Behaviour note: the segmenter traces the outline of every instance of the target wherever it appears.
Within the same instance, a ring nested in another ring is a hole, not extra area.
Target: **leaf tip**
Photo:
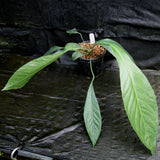
[[[153,157],[154,153],[154,149],[149,150],[151,151],[151,154]]]
[[[89,135],[90,140],[91,140],[92,145],[93,149],[96,145],[99,138],[99,134],[97,137],[92,137],[94,136]]]
[[[5,91],[9,89],[6,88],[9,88],[5,86],[1,91]]]
[[[96,145],[92,143],[92,147],[94,148],[95,146]]]
[[[97,141],[92,141],[91,139],[92,145],[93,149],[94,148],[96,144]]]
[[[3,87],[1,91],[8,91],[9,90],[23,88],[21,87],[16,87],[7,83],[4,88]]]
[[[155,151],[156,145],[150,149],[152,156],[153,156]]]

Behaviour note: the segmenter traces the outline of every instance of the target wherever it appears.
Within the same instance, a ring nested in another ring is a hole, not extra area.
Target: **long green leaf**
[[[34,75],[42,69],[44,68],[53,62],[61,56],[67,51],[64,50],[62,51],[57,51],[55,54],[51,55],[43,56],[39,58],[33,60],[27,63],[17,70],[11,77],[4,88],[2,89],[3,91],[5,90],[18,89],[23,87]]]
[[[85,104],[84,109],[84,115],[83,113],[86,128],[89,136],[91,140],[93,146],[95,146],[96,143],[100,134],[101,130],[102,123],[100,111],[99,107],[95,94],[93,86],[93,82],[91,82],[91,83],[88,90]]]
[[[127,56],[131,59],[129,60],[133,60],[131,61],[135,63],[133,58],[131,56],[120,44],[113,40],[109,39],[102,39],[104,40],[100,40],[95,43],[96,46],[96,44],[100,44],[105,48],[115,57],[116,57],[116,56],[111,47],[111,44],[116,44],[114,45],[122,49],[123,51],[123,55],[129,55]]]
[[[72,51],[78,51],[80,49],[87,50],[89,50],[85,48],[80,46],[79,44],[75,43],[67,43],[65,46],[65,50]]]
[[[120,76],[121,86],[122,96],[126,112],[133,128],[142,142],[151,152],[153,154],[156,146],[156,142],[157,138],[159,125],[158,120],[158,109],[155,95],[153,90],[149,82],[145,76],[139,68],[138,68],[130,57],[128,53],[118,44],[115,41],[107,39],[100,40],[98,43],[105,46],[110,46],[109,52],[114,55],[118,62],[120,70]]]
[[[84,54],[78,51],[75,51],[72,55],[72,61],[74,61],[79,58],[83,56]]]
[[[68,43],[65,47],[65,49],[63,50],[58,51],[55,53],[51,55],[46,55],[39,58],[33,60],[24,65],[15,72],[11,77],[5,86],[2,90],[2,91],[6,90],[17,89],[22,88],[34,75],[42,69],[44,68],[53,62],[65,53],[65,52],[70,51],[76,51],[80,49],[84,49],[79,45],[75,43]],[[60,47],[54,46],[49,50],[47,54],[50,54],[52,52],[58,50],[56,49],[60,49]]]
[[[94,91],[93,84],[95,77],[92,67],[92,62],[90,58],[90,67],[92,75],[92,80],[89,87],[87,94],[86,100],[84,108],[84,118],[85,124],[87,131],[92,143],[93,147],[94,147],[99,137],[101,131],[102,121],[99,105]]]

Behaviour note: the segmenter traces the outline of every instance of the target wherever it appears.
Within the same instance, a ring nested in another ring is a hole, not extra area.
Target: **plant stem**
[[[90,55],[96,45],[95,43],[88,54],[89,55]]]
[[[93,78],[92,79],[92,83],[94,81],[95,77],[92,67],[92,60],[91,62],[92,58],[92,55],[90,58],[90,68]]]
[[[84,40],[82,34],[78,32],[83,42],[84,42]]]

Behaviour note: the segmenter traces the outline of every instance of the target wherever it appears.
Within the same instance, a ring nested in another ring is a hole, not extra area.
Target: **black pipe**
[[[15,156],[15,157],[19,159],[18,160],[22,159],[20,160],[70,160],[67,158],[55,155],[47,156],[48,155],[43,155],[39,154],[24,150],[18,150]],[[9,159],[10,156],[8,155],[12,155],[11,154],[14,149],[8,148],[9,149],[3,148],[0,147],[0,152],[2,153],[2,157],[5,158],[7,159],[5,160]]]

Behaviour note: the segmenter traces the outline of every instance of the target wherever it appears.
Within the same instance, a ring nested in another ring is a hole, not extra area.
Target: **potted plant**
[[[90,67],[90,61],[91,59],[92,69],[95,76],[98,76],[102,70],[102,65],[104,57],[106,53],[106,51],[104,47],[99,44],[95,45],[94,46],[95,42],[94,34],[92,33],[89,34],[90,41],[84,41],[82,34],[77,31],[76,29],[73,29],[66,32],[71,35],[72,34],[79,34],[81,38],[82,42],[77,44],[81,45],[80,46],[84,48],[85,49],[80,49],[72,54],[72,59],[73,61],[77,59],[81,67],[84,74],[90,77],[92,77],[92,75]]]
[[[69,51],[73,51],[72,58],[74,60],[80,57],[85,56],[84,51],[86,51],[89,55],[96,45],[99,45],[103,47],[113,55],[116,59],[118,63],[120,71],[120,78],[122,97],[124,104],[125,109],[130,122],[134,130],[143,144],[154,154],[158,132],[159,125],[158,118],[158,109],[155,95],[153,90],[149,82],[143,73],[136,65],[134,61],[127,51],[118,43],[110,39],[103,39],[94,43],[90,51],[82,45],[75,43],[68,43],[63,47],[54,46],[43,56],[35,59],[29,62],[18,69],[11,77],[4,88],[2,90],[6,90],[17,89],[21,88],[39,71],[53,62],[61,56]],[[93,84],[95,77],[92,66],[92,60],[93,58],[91,54],[89,58],[89,63],[92,76],[92,79],[88,90],[84,107],[84,120],[87,132],[94,147],[100,135],[101,130],[102,122],[100,110],[96,96],[94,90]],[[76,29],[71,30],[67,32],[70,33],[79,34],[82,36]],[[54,52],[54,54],[50,54]]]
[[[90,77],[92,77],[92,75],[90,67],[90,61],[91,59],[92,67],[93,71],[95,76],[97,76],[101,73],[102,69],[103,60],[106,53],[106,52],[105,48],[98,44],[99,45],[94,46],[94,47],[93,49],[93,45],[95,45],[89,42],[84,42],[79,44],[80,46],[88,49],[88,51],[82,49],[80,50],[84,55],[81,57],[79,57],[79,62],[83,71],[83,73],[86,73],[84,74]]]

